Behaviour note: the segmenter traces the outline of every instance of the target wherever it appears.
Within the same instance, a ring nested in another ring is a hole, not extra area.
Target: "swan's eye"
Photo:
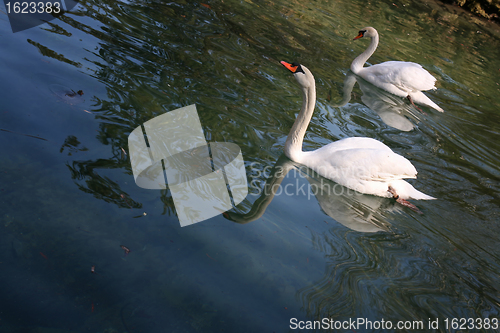
[[[354,40],[364,37],[364,35],[366,32],[366,30],[360,30],[358,34],[354,39]]]
[[[305,74],[305,73],[300,64],[297,64],[297,68],[294,74],[296,73],[300,73],[298,72]]]
[[[295,74],[299,72],[301,72],[305,74],[300,64],[296,62],[291,63],[293,64],[286,63],[288,62],[281,61],[280,63],[284,66],[291,72]]]

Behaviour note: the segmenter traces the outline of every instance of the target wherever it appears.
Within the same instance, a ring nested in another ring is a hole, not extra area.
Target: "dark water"
[[[74,11],[42,26],[12,34],[4,7],[0,17],[0,92],[0,296],[0,332],[289,332],[291,320],[350,320],[423,321],[427,330],[429,322],[439,318],[438,332],[460,331],[451,325],[452,318],[499,319],[500,150],[500,28],[434,2],[332,1],[245,1],[228,0],[206,2],[81,1]],[[195,103],[207,141],[234,142],[241,148],[246,165],[250,195],[236,210],[181,229],[169,190],[144,190],[134,184],[126,140],[132,130],[155,116]],[[423,212],[422,216],[389,200],[353,193],[318,197],[310,192],[318,178],[282,157],[283,144],[302,102],[297,83],[278,61],[300,61],[315,74],[318,94],[317,108],[306,135],[304,149],[311,150],[343,137],[362,136],[376,138],[410,160],[420,173],[412,185],[439,200],[414,202]],[[381,44],[369,63],[391,60],[418,61],[438,79],[438,89],[427,95],[445,110],[444,114],[427,108],[420,113],[405,101],[362,82],[355,82],[351,97],[343,95],[351,61],[369,45],[367,40],[352,41],[361,27],[376,26],[381,36]],[[260,195],[274,164],[290,170],[285,178],[268,180],[291,190],[266,197]],[[362,326],[331,331],[392,331]],[[500,331],[475,325],[470,332]],[[127,256],[119,245],[124,245],[132,251]]]

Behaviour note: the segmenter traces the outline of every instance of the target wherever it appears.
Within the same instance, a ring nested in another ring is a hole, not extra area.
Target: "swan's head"
[[[363,37],[367,37],[372,38],[377,36],[378,34],[378,32],[372,27],[365,27],[359,31],[359,34],[353,39],[355,40]]]
[[[291,64],[284,61],[279,62],[291,72],[295,75],[294,76],[298,82],[301,86],[307,88],[314,84],[314,77],[308,68],[296,62],[292,63]]]

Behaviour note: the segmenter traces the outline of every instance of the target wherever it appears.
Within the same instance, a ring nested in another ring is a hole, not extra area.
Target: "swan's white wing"
[[[409,184],[402,179],[408,178],[416,178],[417,172],[413,165],[405,158],[391,151],[368,148],[359,148],[339,150],[334,148],[331,152],[328,145],[314,152],[304,153],[304,164],[315,171],[323,177],[331,179],[339,184],[362,193],[375,195],[385,197],[393,197],[388,191],[389,186],[393,187],[401,198],[406,199],[418,199],[429,200],[434,198],[416,190]]]
[[[327,145],[313,152],[305,153],[304,164],[326,178],[331,179],[341,184],[347,184],[353,181],[379,181],[386,182],[399,179],[410,178],[416,178],[417,171],[413,165],[405,158],[392,152],[386,145],[387,149],[361,148],[354,148],[339,150],[338,147]]]
[[[371,83],[391,92],[400,95],[392,91],[387,88],[388,85],[393,85],[404,92],[408,93],[416,91],[423,91],[435,89],[435,83],[436,79],[420,65],[412,62],[390,61],[364,68],[360,73],[361,76]]]
[[[377,140],[371,138],[363,137],[351,137],[347,138],[333,142],[323,147],[319,148],[316,152],[326,149],[329,153],[318,153],[321,154],[331,154],[335,151],[350,149],[363,148],[374,149],[388,151],[392,153],[391,149],[383,143]]]

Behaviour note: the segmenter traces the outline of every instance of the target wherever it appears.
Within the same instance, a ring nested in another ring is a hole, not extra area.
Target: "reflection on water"
[[[80,1],[75,10],[43,26],[12,34],[5,13],[0,15],[0,31],[8,52],[0,53],[2,104],[0,111],[0,201],[3,207],[0,216],[0,294],[0,332],[32,331],[115,332],[234,332],[289,331],[289,319],[356,318],[403,320],[437,318],[498,318],[500,307],[498,242],[500,207],[499,79],[500,37],[499,28],[433,2],[347,2],[251,1],[227,0],[219,2]],[[254,221],[246,224],[232,223],[221,215],[181,230],[170,190],[143,190],[134,184],[127,138],[134,129],[165,112],[196,103],[206,142],[230,142],[241,147],[251,192],[238,207],[243,213],[230,212],[228,217]],[[295,59],[310,68],[317,80],[318,112],[314,115],[304,141],[305,150],[313,150],[335,140],[355,136],[373,137],[412,161],[418,170],[421,189],[440,199],[420,204],[423,215],[397,209],[391,200],[360,195],[336,196],[297,192],[322,180],[316,176],[271,178],[263,171],[281,156],[285,140],[301,101],[293,78],[282,71],[277,59]],[[439,81],[438,90],[428,94],[446,113],[413,114],[402,101],[386,95],[346,75],[352,61],[365,47],[352,41],[352,32],[369,25],[378,28],[382,41],[371,61],[405,60],[423,64]],[[298,190],[292,195],[256,195],[269,181]],[[331,102],[352,96],[342,92],[349,87],[362,101],[335,108]],[[382,230],[375,232],[360,232],[362,224]],[[131,249],[126,257],[120,245]]]
[[[298,172],[297,165],[282,154],[270,172],[263,189],[259,189],[260,196],[255,201],[249,211],[243,214],[242,213],[228,212],[224,214],[226,218],[237,223],[244,224],[257,220],[262,217],[276,194],[286,196],[292,196],[300,192],[289,188],[295,185],[293,180],[285,186],[279,187],[287,175],[293,179],[298,177],[306,178],[309,183],[308,192],[316,198],[323,212],[344,226],[352,230],[362,232],[374,232],[386,230],[382,216],[377,212],[384,201],[389,203],[389,200],[373,196],[363,195],[333,182],[317,174],[313,171],[303,166],[298,166],[304,169],[303,172]],[[300,188],[297,181],[295,186]],[[296,171],[289,174],[291,170]]]
[[[338,107],[342,107],[349,103],[355,83],[358,82],[360,88],[362,93],[361,100],[367,107],[376,112],[383,122],[387,125],[402,131],[409,131],[413,129],[414,125],[408,118],[415,120],[419,120],[415,113],[415,109],[412,110],[409,105],[405,104],[402,99],[388,93],[376,87],[357,76],[355,74],[349,73],[344,80],[343,97],[340,103],[332,106]]]

